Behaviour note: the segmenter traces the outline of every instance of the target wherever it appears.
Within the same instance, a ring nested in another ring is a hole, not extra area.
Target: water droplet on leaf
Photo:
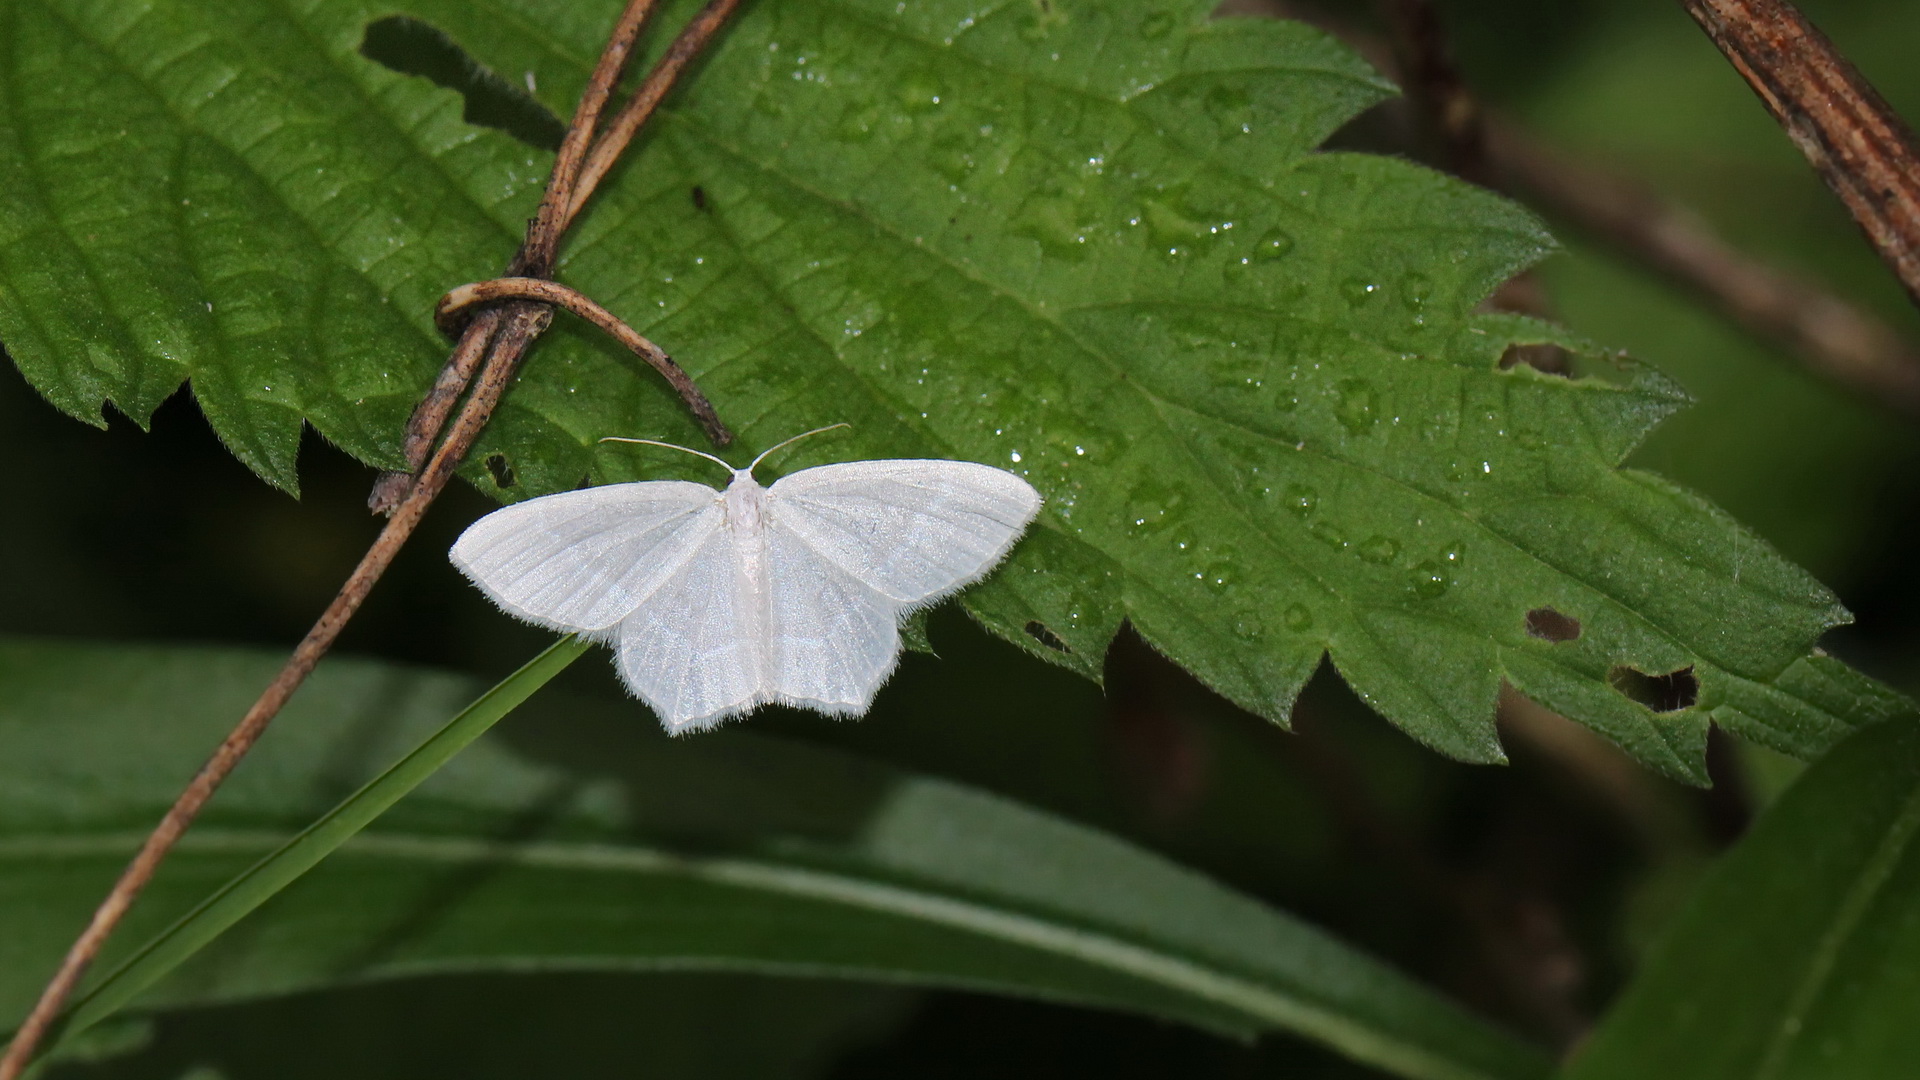
[[[1265,231],[1256,242],[1251,257],[1255,262],[1265,262],[1277,260],[1289,254],[1295,246],[1295,240],[1291,234],[1276,226]]]
[[[1337,385],[1336,417],[1351,434],[1359,434],[1374,425],[1378,418],[1378,405],[1377,394],[1372,384],[1365,379],[1344,379]]]
[[[1417,564],[1412,568],[1411,577],[1412,586],[1416,594],[1423,598],[1430,599],[1437,598],[1445,594],[1453,583],[1450,571],[1447,567],[1436,561],[1426,560]]]
[[[1381,535],[1375,535],[1360,543],[1356,549],[1361,558],[1374,564],[1389,564],[1399,555],[1400,544],[1392,538]]]

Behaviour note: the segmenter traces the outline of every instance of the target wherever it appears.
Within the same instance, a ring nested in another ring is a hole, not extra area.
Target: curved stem
[[[582,168],[561,225],[563,229],[578,215],[599,184],[687,67],[708,45],[740,4],[741,0],[711,0],[708,4],[689,22],[603,134],[595,142]]]
[[[410,421],[408,447],[425,461],[417,476],[385,477],[375,490],[375,509],[392,508],[388,524],[269,686],[193,778],[132,859],[74,943],[0,1059],[0,1080],[19,1080],[102,946],[196,816],[332,645],[454,473],[491,415],[529,345],[550,323],[553,309],[546,303],[515,299],[469,322],[446,367]],[[642,27],[658,0],[630,0],[613,30],[557,158],[543,203],[510,267],[510,274],[548,274],[560,239],[584,199],[612,163],[601,154],[593,176],[581,186],[581,158]],[[430,459],[427,454],[483,354],[486,358],[463,407]],[[711,28],[693,35],[700,46],[712,38]],[[675,78],[690,57],[682,57],[672,71]]]
[[[710,401],[688,375],[665,351],[588,297],[568,287],[543,278],[505,277],[460,286],[448,292],[436,306],[435,321],[443,330],[458,325],[473,308],[507,299],[531,300],[562,307],[596,325],[649,364],[668,381],[717,447],[731,443],[733,434],[719,418]]]

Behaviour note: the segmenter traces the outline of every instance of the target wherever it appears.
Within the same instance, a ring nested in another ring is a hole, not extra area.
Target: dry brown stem
[[[1736,68],[1855,219],[1916,304],[1920,304],[1920,141],[1852,64],[1788,0],[1681,0],[1682,4]]]
[[[649,364],[667,380],[716,446],[726,446],[734,437],[701,389],[665,351],[588,297],[559,283],[537,278],[505,277],[461,286],[449,291],[436,306],[435,321],[444,329],[455,328],[465,323],[467,313],[480,306],[483,318],[488,308],[505,299],[525,299],[562,307],[596,325]]]
[[[0,1080],[19,1080],[99,950],[192,821],[331,646],[450,479],[488,421],[530,344],[552,320],[550,304],[513,298],[470,319],[451,357],[409,424],[408,452],[425,460],[417,476],[384,477],[374,497],[392,508],[390,519],[361,562],[267,688],[203,766],[142,845],[73,945],[0,1060]],[[618,21],[561,148],[542,205],[508,271],[516,277],[542,277],[550,271],[560,237],[612,160],[601,161],[592,177],[582,182],[579,169],[599,116],[630,55],[641,26],[657,0],[631,0]],[[703,10],[700,24],[683,32],[670,51],[671,69],[663,78],[659,67],[648,79],[656,104],[701,45],[710,42],[719,25],[710,12]],[[466,402],[431,457],[426,454],[464,390]],[[617,145],[624,148],[632,133],[627,132]]]
[[[580,172],[579,181],[560,223],[563,229],[579,214],[602,180],[687,67],[707,47],[742,0],[710,0],[682,31],[620,112],[607,126],[605,132],[594,144]]]

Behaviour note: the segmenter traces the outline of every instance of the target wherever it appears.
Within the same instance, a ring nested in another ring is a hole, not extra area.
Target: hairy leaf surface
[[[1880,689],[1809,649],[1844,613],[1821,586],[1699,498],[1619,462],[1684,396],[1672,383],[1592,346],[1563,340],[1586,378],[1561,379],[1499,364],[1511,345],[1562,339],[1548,326],[1473,312],[1495,285],[1551,249],[1540,224],[1505,200],[1398,160],[1313,149],[1389,88],[1347,49],[1299,23],[1209,18],[1202,2],[758,0],[614,175],[565,248],[560,273],[674,352],[755,450],[808,427],[850,421],[852,434],[797,447],[777,467],[865,456],[958,456],[1018,470],[1043,490],[1049,509],[1004,570],[966,599],[974,614],[1011,641],[1092,676],[1122,619],[1234,702],[1278,720],[1324,654],[1380,712],[1428,745],[1469,761],[1500,760],[1492,707],[1502,678],[1676,776],[1698,780],[1709,717],[1791,754],[1811,755],[1894,705]],[[436,49],[465,48],[494,98],[529,86],[552,112],[568,114],[615,5],[319,2],[0,0],[0,338],[50,401],[91,418],[106,401],[140,420],[185,377],[226,443],[262,476],[291,489],[302,420],[368,462],[392,464],[403,419],[443,353],[426,316],[440,291],[501,268],[536,202],[547,153],[464,119],[459,95],[361,55],[368,28],[401,12],[447,35]],[[692,474],[689,461],[595,441],[611,433],[696,441],[697,430],[647,369],[576,326],[545,340],[486,435],[473,481],[509,500],[595,481]],[[1532,631],[1544,610],[1579,632],[1556,641]],[[375,34],[387,63],[406,48]]]

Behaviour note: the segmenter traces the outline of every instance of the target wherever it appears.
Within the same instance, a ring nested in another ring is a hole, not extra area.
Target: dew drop
[[[1304,605],[1296,603],[1290,605],[1284,610],[1282,617],[1284,624],[1291,630],[1298,632],[1304,632],[1313,625],[1313,618],[1309,609]]]
[[[1218,229],[1161,200],[1151,199],[1144,204],[1141,220],[1145,225],[1150,246],[1174,256],[1181,256],[1212,246],[1219,236]]]
[[[1177,490],[1157,480],[1149,479],[1136,485],[1129,496],[1129,519],[1135,531],[1145,534],[1156,533],[1175,523],[1180,517],[1180,508],[1184,501],[1184,495]]]
[[[1240,639],[1250,642],[1257,641],[1264,636],[1262,629],[1258,623],[1248,619],[1239,619],[1234,622],[1233,631]]]
[[[1410,311],[1421,311],[1430,302],[1435,284],[1427,274],[1416,271],[1406,275],[1402,282],[1402,303]]]
[[[1398,557],[1401,547],[1395,539],[1382,535],[1375,535],[1357,545],[1356,550],[1361,558],[1369,562],[1382,565],[1390,563]]]
[[[1317,506],[1318,495],[1314,489],[1302,484],[1295,483],[1287,485],[1283,498],[1283,505],[1296,513],[1304,516],[1311,513]]]
[[[1377,394],[1372,384],[1365,379],[1344,379],[1337,386],[1336,417],[1351,434],[1357,435],[1371,427],[1377,422],[1378,406]]]
[[[1329,522],[1323,520],[1316,522],[1309,527],[1309,532],[1315,539],[1328,546],[1337,550],[1344,550],[1348,545],[1348,541],[1340,530]]]
[[[871,140],[877,129],[880,119],[880,111],[877,106],[869,105],[864,108],[854,107],[848,109],[834,129],[833,135],[836,140],[847,143],[860,144]]]
[[[1278,260],[1289,254],[1294,249],[1295,241],[1291,234],[1276,226],[1265,231],[1256,242],[1251,258],[1256,262],[1266,262]]]
[[[1213,557],[1200,575],[1205,582],[1216,589],[1224,589],[1238,581],[1238,570],[1240,562],[1238,550],[1230,545],[1223,545],[1212,553]]]
[[[943,96],[941,88],[933,83],[921,81],[913,81],[908,83],[899,90],[899,100],[903,107],[910,112],[925,112],[937,107],[941,103]]]
[[[1074,202],[1064,197],[1043,195],[1028,199],[1013,220],[1013,233],[1036,240],[1048,255],[1078,261],[1087,255],[1086,237],[1078,222]]]
[[[1380,287],[1376,284],[1359,278],[1350,278],[1343,281],[1339,287],[1342,295],[1350,306],[1357,308],[1363,305],[1379,292]]]
[[[976,165],[966,140],[958,135],[950,134],[937,140],[930,146],[928,160],[934,169],[951,183],[958,184],[968,177]]]
[[[1246,90],[1236,86],[1217,86],[1206,94],[1205,109],[1225,134],[1231,135],[1251,133],[1253,113],[1251,96]]]
[[[1431,599],[1444,595],[1454,582],[1449,568],[1434,560],[1425,560],[1415,565],[1410,572],[1413,591],[1422,598]]]

